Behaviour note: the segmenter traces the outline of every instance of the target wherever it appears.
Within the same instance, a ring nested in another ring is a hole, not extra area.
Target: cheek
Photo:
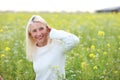
[[[48,28],[47,30],[46,28],[45,33],[48,34],[49,32]]]
[[[47,36],[48,34],[49,33],[45,31],[43,34],[45,35],[43,36]]]
[[[28,34],[33,38],[35,37],[35,34],[33,33]]]

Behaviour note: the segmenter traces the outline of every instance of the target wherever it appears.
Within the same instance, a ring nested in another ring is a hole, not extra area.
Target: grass
[[[74,49],[67,53],[66,58],[66,74],[67,80],[120,80],[120,28],[120,21],[119,16],[120,18],[120,13],[114,14],[116,13],[106,13],[96,14],[98,13],[93,14],[85,13],[86,14],[70,13],[13,13],[9,12],[7,13],[0,13],[0,74],[4,79],[5,80],[34,80],[35,76],[35,74],[33,70],[32,63],[26,60],[25,51],[25,29],[29,18],[34,14],[41,15],[48,23],[51,27],[58,29],[62,29],[69,32],[76,34],[80,39],[80,42],[77,47],[74,48]]]

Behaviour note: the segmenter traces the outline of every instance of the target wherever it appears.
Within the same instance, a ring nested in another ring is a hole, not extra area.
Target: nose
[[[41,36],[41,33],[38,29],[36,35],[39,36]]]

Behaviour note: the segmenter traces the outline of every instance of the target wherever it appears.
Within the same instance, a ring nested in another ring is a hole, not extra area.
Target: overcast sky
[[[63,11],[71,12],[72,10],[72,12],[77,11],[86,11],[93,12],[95,10],[101,9],[105,8],[114,7],[120,6],[120,0],[0,0],[0,11],[10,10],[17,11],[48,11],[52,12],[54,11],[58,12]]]

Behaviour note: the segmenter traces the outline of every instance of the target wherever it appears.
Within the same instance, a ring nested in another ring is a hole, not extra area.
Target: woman
[[[26,53],[27,59],[33,62],[33,67],[36,74],[36,76],[35,80],[61,80],[65,78],[65,52],[72,49],[75,45],[79,43],[79,38],[76,36],[70,33],[66,32],[62,30],[58,30],[51,28],[43,18],[37,15],[35,15],[31,17],[28,23],[26,30]]]

